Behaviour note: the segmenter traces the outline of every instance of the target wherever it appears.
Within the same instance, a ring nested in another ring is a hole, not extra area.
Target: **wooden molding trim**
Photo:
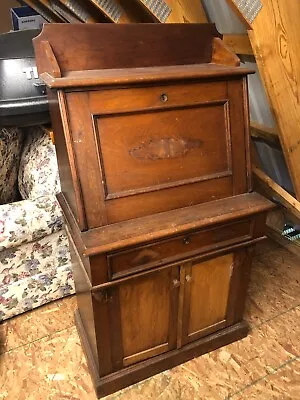
[[[223,41],[219,38],[214,38],[213,41],[213,49],[212,58],[211,62],[215,64],[225,65],[230,66],[239,66],[240,64],[240,60],[236,55],[235,53],[231,51]]]
[[[49,42],[47,41],[41,41],[40,45],[42,50],[46,56],[47,61],[49,64],[49,68],[51,71],[51,75],[56,78],[60,78],[62,76],[60,68],[56,58],[53,52],[53,50]]]

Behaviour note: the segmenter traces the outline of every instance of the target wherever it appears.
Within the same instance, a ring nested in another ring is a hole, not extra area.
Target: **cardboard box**
[[[42,25],[47,22],[44,18],[31,8],[27,6],[23,6],[23,7],[12,8],[11,10],[11,14],[13,30],[35,29],[42,28]]]

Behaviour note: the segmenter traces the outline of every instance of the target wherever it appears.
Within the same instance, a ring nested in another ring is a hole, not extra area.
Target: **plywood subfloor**
[[[261,400],[282,399],[299,399],[300,387],[300,337],[299,332],[300,322],[300,259],[274,244],[269,242],[256,248],[253,270],[248,300],[246,318],[252,326],[252,331],[247,338],[193,360],[112,395],[105,399],[136,400],[158,399],[163,400],[257,399]],[[0,327],[0,399],[19,399],[92,400],[96,399],[78,336],[74,324],[72,313],[76,306],[76,299],[72,297],[45,306],[4,323]]]

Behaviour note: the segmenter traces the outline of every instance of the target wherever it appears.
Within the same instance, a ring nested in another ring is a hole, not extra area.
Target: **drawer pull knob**
[[[162,103],[163,102],[164,103],[168,101],[168,95],[164,93],[160,95],[160,99]]]
[[[183,244],[187,245],[191,243],[191,239],[189,237],[185,237],[183,240]]]
[[[174,279],[173,282],[173,287],[176,288],[180,286],[180,281],[176,279]]]
[[[189,283],[192,281],[192,276],[191,275],[187,275],[186,278],[186,282]]]

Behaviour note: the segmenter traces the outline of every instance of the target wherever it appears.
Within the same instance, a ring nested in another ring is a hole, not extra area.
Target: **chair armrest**
[[[18,202],[2,205],[0,205],[0,251],[9,248],[18,246],[23,243],[34,241],[40,239],[61,229],[64,223],[61,209],[54,195],[37,198],[34,200],[23,200]]]

